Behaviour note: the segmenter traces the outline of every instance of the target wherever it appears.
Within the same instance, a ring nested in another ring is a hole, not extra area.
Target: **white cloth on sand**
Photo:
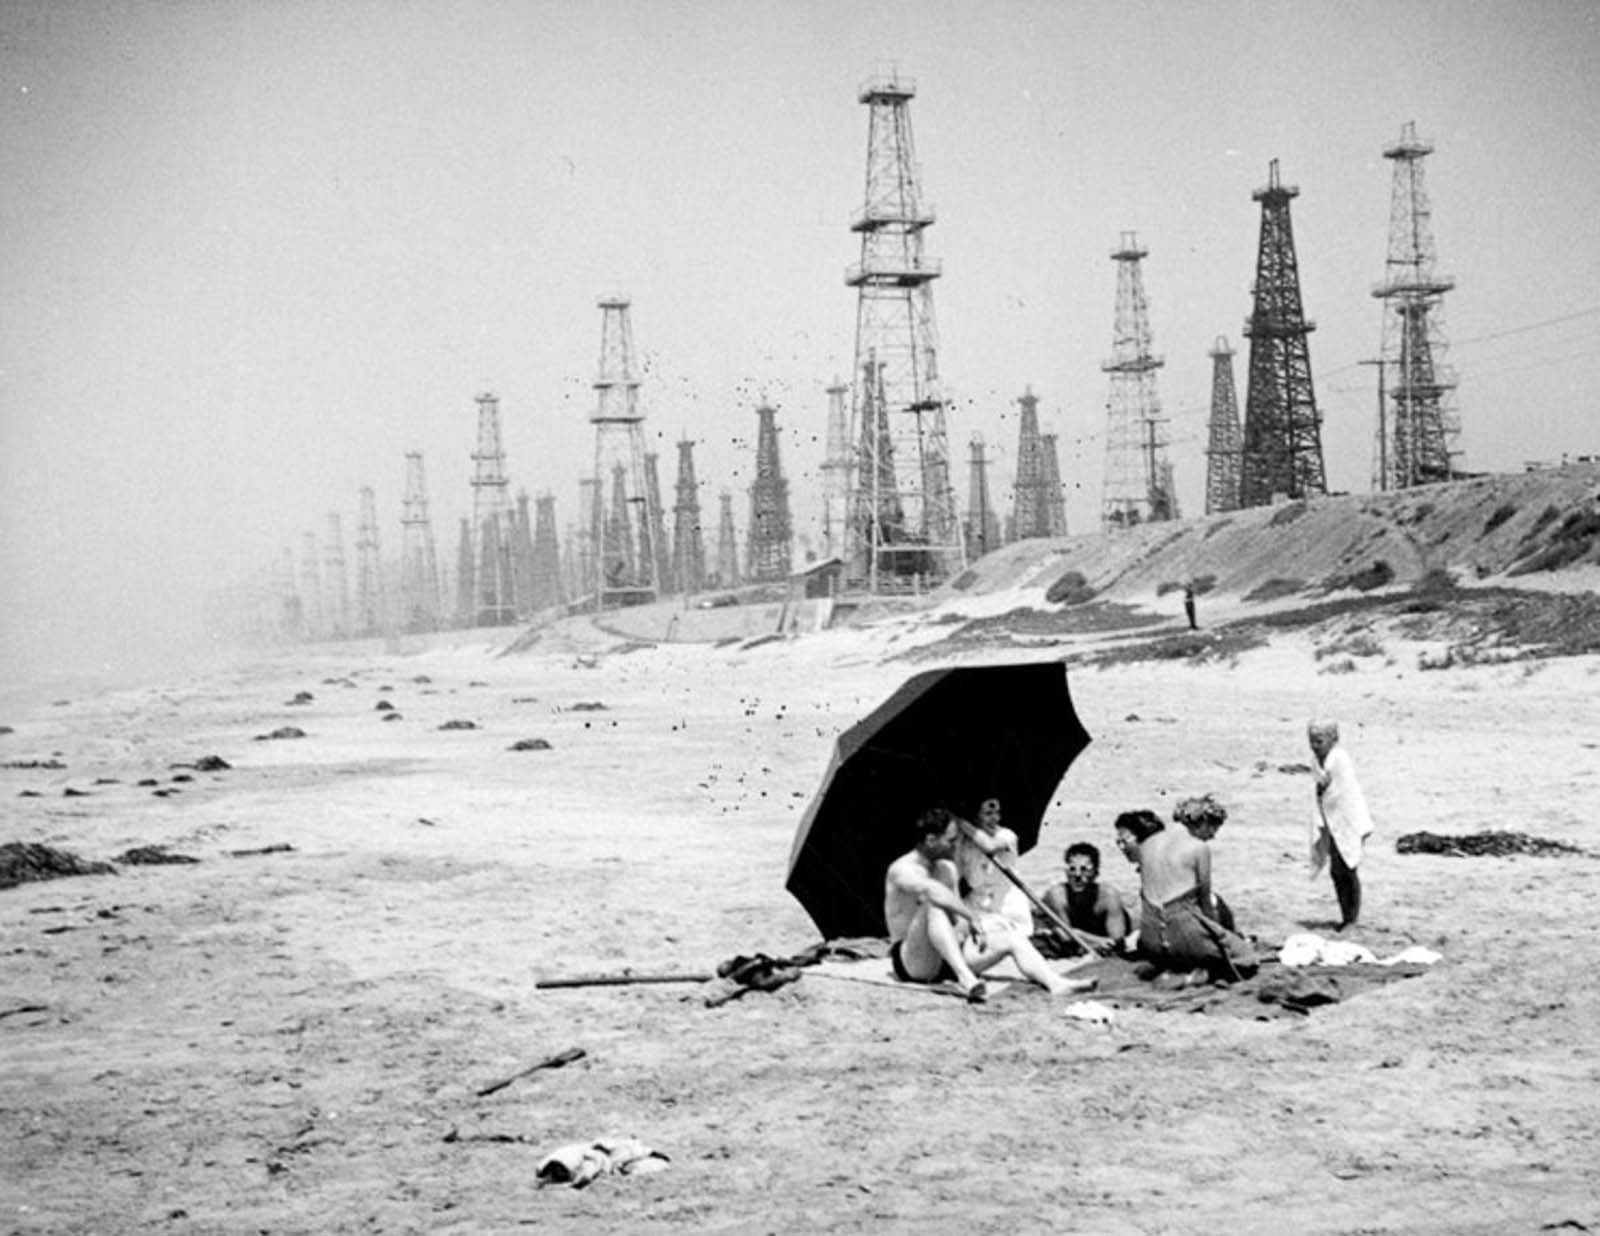
[[[1388,966],[1402,963],[1431,965],[1442,959],[1442,955],[1419,945],[1414,945],[1391,957],[1379,959],[1367,948],[1352,941],[1327,939],[1314,933],[1294,933],[1287,938],[1279,953],[1279,960],[1284,966],[1294,967],[1314,965],[1339,966],[1364,963]]]
[[[1312,878],[1316,877],[1329,860],[1330,848],[1336,845],[1345,865],[1353,869],[1361,862],[1364,839],[1373,832],[1373,824],[1351,760],[1342,747],[1334,746],[1322,765],[1328,784],[1317,797],[1312,814],[1310,837],[1310,861]]]
[[[667,1166],[667,1157],[634,1138],[599,1138],[591,1142],[573,1142],[558,1147],[542,1158],[535,1169],[540,1184],[565,1184],[582,1189],[599,1176],[607,1174],[642,1174],[662,1170]]]

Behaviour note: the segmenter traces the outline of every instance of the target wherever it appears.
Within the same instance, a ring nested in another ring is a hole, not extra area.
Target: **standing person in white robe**
[[[1362,891],[1358,870],[1365,838],[1373,832],[1373,824],[1350,757],[1338,743],[1339,733],[1336,723],[1312,721],[1308,726],[1309,744],[1316,760],[1316,801],[1311,824],[1310,864],[1313,879],[1319,874],[1324,864],[1329,864],[1341,915],[1340,931],[1355,924],[1360,915]]]

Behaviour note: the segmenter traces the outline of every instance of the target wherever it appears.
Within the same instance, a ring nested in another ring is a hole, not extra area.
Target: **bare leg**
[[[948,913],[934,907],[924,906],[914,916],[901,946],[901,959],[908,973],[919,982],[933,982],[942,962],[950,968],[964,992],[969,990],[979,981],[963,952],[961,936]]]
[[[1018,970],[1024,977],[1054,994],[1068,994],[1091,989],[1095,985],[1093,980],[1068,980],[1057,974],[1029,939],[1017,932],[996,934],[988,939],[986,948],[969,956],[968,960],[975,971],[984,972],[1007,956],[1011,957]]]

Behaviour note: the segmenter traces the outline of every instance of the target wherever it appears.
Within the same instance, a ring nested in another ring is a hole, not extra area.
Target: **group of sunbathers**
[[[985,799],[971,823],[945,808],[930,809],[915,821],[913,848],[890,864],[885,878],[885,908],[894,974],[905,982],[955,982],[971,1001],[988,998],[982,975],[1008,957],[1024,977],[1055,994],[1087,990],[1093,981],[1063,977],[1051,966],[1051,959],[1089,952],[1127,954],[1145,963],[1145,973],[1171,972],[1186,984],[1246,977],[1258,967],[1253,945],[1236,931],[1233,913],[1212,888],[1210,844],[1228,813],[1209,795],[1179,802],[1171,829],[1151,810],[1133,810],[1118,815],[1114,827],[1117,847],[1139,871],[1141,898],[1133,914],[1113,887],[1100,881],[1100,853],[1094,845],[1079,840],[1065,849],[1065,878],[1037,900],[1014,873],[1019,838],[1002,823],[1000,801]],[[1314,756],[1317,804],[1312,827],[1312,873],[1331,860],[1344,926],[1359,914],[1360,886],[1354,870],[1371,825],[1346,755],[1337,748],[1337,728],[1314,722],[1308,731]]]

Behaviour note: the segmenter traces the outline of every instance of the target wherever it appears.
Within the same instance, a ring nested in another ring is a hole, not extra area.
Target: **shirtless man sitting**
[[[1043,896],[1045,905],[1098,948],[1120,950],[1130,930],[1127,912],[1116,889],[1099,883],[1100,855],[1097,847],[1087,842],[1075,842],[1065,850],[1065,881],[1050,888]]]
[[[890,957],[895,975],[902,981],[928,984],[954,980],[970,1002],[985,1002],[989,991],[979,976],[1009,956],[1023,976],[1055,995],[1090,990],[1094,980],[1066,980],[1055,972],[1024,935],[1008,930],[985,931],[982,917],[963,903],[958,893],[958,875],[955,858],[961,834],[961,821],[947,809],[935,808],[924,813],[915,824],[916,846],[889,865],[885,880],[885,915],[891,944]]]

